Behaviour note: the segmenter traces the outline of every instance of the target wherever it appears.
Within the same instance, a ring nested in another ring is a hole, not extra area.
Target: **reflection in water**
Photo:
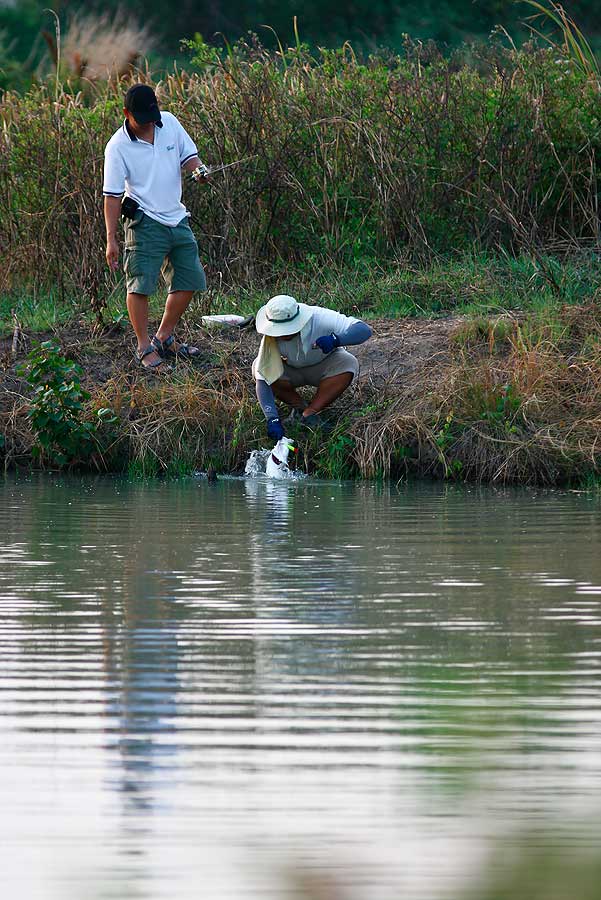
[[[93,880],[98,897],[197,897],[199,883],[211,898],[284,896],[278,866],[299,861],[313,873],[328,872],[352,898],[447,897],[470,879],[490,838],[527,828],[532,840],[559,821],[575,846],[591,841],[601,784],[599,677],[601,646],[600,502],[586,495],[461,489],[447,486],[402,487],[249,481],[134,485],[118,480],[44,480],[5,483],[2,489],[0,560],[0,645],[3,661],[0,685],[2,824],[7,860],[0,882],[24,896],[82,897]]]

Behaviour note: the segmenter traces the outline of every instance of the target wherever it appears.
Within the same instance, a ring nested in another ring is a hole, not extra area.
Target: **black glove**
[[[332,333],[332,334],[318,338],[315,343],[318,348],[325,354],[331,353],[335,349],[340,346],[340,340],[336,334]]]
[[[284,435],[284,431],[280,417],[274,417],[269,419],[267,423],[267,433],[268,437],[278,442]]]

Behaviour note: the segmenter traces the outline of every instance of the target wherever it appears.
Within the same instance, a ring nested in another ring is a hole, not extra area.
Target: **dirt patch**
[[[370,322],[374,332],[373,336],[369,341],[353,350],[361,362],[361,376],[390,382],[408,375],[428,364],[441,363],[449,358],[449,336],[463,319],[459,317],[449,317],[444,319],[430,320],[400,319],[390,320],[383,319]]]
[[[20,334],[16,353],[12,352],[13,337],[0,338],[0,382],[3,388],[15,391],[22,387],[22,379],[14,372],[35,342],[52,339],[60,345],[64,355],[78,362],[84,370],[83,381],[87,388],[104,385],[113,378],[127,374],[134,380],[150,377],[137,364],[134,357],[135,344],[130,329],[124,326],[111,326],[101,331],[76,322],[55,331],[38,334]],[[389,382],[405,377],[427,364],[434,365],[448,358],[450,334],[461,320],[458,316],[434,320],[396,319],[372,321],[373,337],[363,345],[351,349],[361,362],[361,378]],[[201,350],[202,356],[194,362],[195,368],[205,371],[216,367],[237,365],[250,374],[250,366],[259,346],[259,338],[254,329],[204,329],[183,330],[182,336]]]

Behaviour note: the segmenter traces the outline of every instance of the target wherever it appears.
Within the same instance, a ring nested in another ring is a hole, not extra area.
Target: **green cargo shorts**
[[[156,290],[159,273],[163,275],[169,293],[177,291],[206,291],[206,280],[204,271],[199,259],[197,242],[186,217],[175,226],[165,226],[145,214],[139,214],[125,225],[124,268],[128,293],[136,293],[148,296]]]

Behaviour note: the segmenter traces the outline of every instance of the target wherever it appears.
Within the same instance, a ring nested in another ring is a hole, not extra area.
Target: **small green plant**
[[[165,471],[165,476],[168,478],[175,479],[189,476],[195,472],[196,468],[195,461],[192,457],[182,454],[174,457],[169,463]]]
[[[62,466],[87,460],[98,447],[98,433],[101,426],[113,424],[116,420],[113,411],[107,408],[97,409],[95,421],[85,421],[84,416],[84,404],[91,396],[81,386],[81,367],[61,354],[60,347],[50,340],[34,347],[28,355],[26,364],[18,369],[35,391],[27,414],[37,441],[32,450],[33,455],[57,465]]]
[[[127,467],[127,474],[130,479],[135,481],[144,480],[148,478],[156,478],[160,473],[160,465],[155,455],[146,452],[145,454],[130,460]]]
[[[456,431],[457,431],[454,412],[452,410],[446,417],[443,426],[435,434],[435,442],[438,448],[438,454],[439,462],[444,466],[445,477],[450,478],[455,478],[459,477],[463,469],[463,465],[461,461],[456,459],[454,460],[447,458],[447,452],[455,443],[457,439]]]
[[[445,451],[454,443],[455,438],[453,431],[454,414],[452,410],[446,417],[442,428],[435,433],[435,441],[440,451],[440,453],[444,455]]]
[[[196,33],[193,39],[185,39],[181,40],[181,48],[192,52],[191,63],[201,71],[207,69],[218,67],[221,63],[221,59],[219,50],[206,42],[200,33]]]
[[[585,475],[583,476],[577,486],[582,490],[592,492],[598,495],[601,495],[601,474],[597,471],[590,471]]]
[[[521,406],[522,401],[513,384],[509,383],[503,386],[499,392],[491,394],[487,399],[487,405],[481,414],[481,419],[490,423],[503,426],[507,432],[515,432],[514,419]]]
[[[409,463],[412,456],[411,448],[408,445],[400,444],[393,447],[390,457],[390,470],[398,477],[407,476]]]
[[[355,447],[355,442],[353,438],[338,428],[335,433],[326,442],[316,458],[316,465],[318,474],[323,477],[339,480],[345,480],[355,477],[357,467],[352,455]]]
[[[245,427],[245,410],[241,405],[236,415],[234,422],[234,427],[232,437],[231,446],[232,450],[236,450],[238,447],[244,435]]]
[[[498,318],[494,319],[478,316],[461,324],[451,335],[451,341],[460,347],[466,349],[476,346],[487,345],[490,353],[500,348],[508,347],[514,327],[513,322]]]

